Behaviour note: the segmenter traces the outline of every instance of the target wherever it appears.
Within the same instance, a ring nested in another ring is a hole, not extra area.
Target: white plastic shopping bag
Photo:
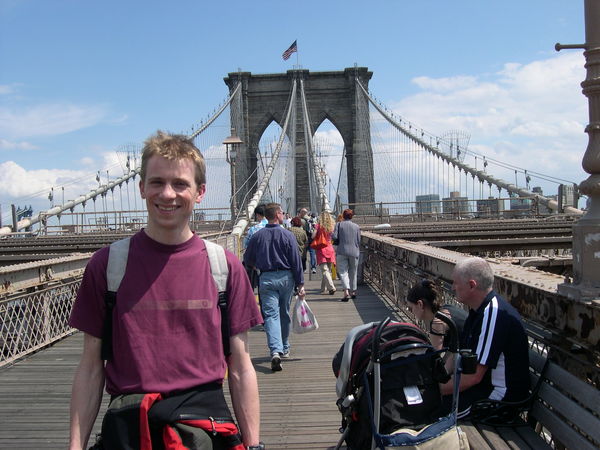
[[[292,331],[295,333],[304,333],[318,329],[318,324],[315,316],[305,300],[301,300],[297,295],[295,298],[295,304],[292,313]]]

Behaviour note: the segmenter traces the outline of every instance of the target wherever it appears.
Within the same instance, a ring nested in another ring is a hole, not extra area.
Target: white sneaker
[[[289,359],[290,357],[290,352],[288,351],[289,352],[281,353],[279,354],[282,360],[283,359]]]
[[[281,371],[282,369],[281,363],[281,359],[279,355],[277,354],[272,356],[271,365],[271,370],[274,371]]]

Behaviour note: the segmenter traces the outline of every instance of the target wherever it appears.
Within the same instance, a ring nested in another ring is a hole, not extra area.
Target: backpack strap
[[[112,342],[113,318],[113,312],[116,301],[116,294],[124,275],[127,264],[130,240],[129,237],[110,243],[108,264],[106,269],[107,279],[107,290],[105,294],[105,318],[103,326],[101,353],[102,360],[111,360],[113,355]]]
[[[228,271],[227,261],[225,251],[222,246],[207,240],[203,240],[205,244],[211,268],[211,272],[218,291],[218,304],[221,314],[221,330],[223,350],[226,357],[231,355],[229,339],[230,335],[229,322],[227,305],[228,301],[227,285]]]

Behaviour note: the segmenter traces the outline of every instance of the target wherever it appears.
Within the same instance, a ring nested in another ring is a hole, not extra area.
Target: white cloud
[[[337,129],[333,128],[325,130],[316,130],[313,140],[323,146],[330,147],[344,147],[343,139],[341,135]]]
[[[584,60],[581,54],[574,52],[558,54],[550,58],[525,64],[507,63],[498,73],[475,76],[460,76],[449,78],[418,77],[412,81],[423,90],[403,99],[393,106],[393,111],[434,135],[442,135],[449,130],[466,130],[471,136],[469,149],[498,160],[529,170],[579,182],[585,178],[580,162],[587,144],[587,137],[583,131],[588,120],[587,100],[581,93],[580,83],[585,77]]]
[[[84,157],[79,160],[79,164],[82,166],[87,167],[94,167],[95,165],[95,161],[93,158],[89,157]]]
[[[127,173],[128,170],[126,166],[127,162],[127,153],[120,151],[111,151],[107,152],[102,152],[102,165],[104,173],[108,170],[111,179],[116,177],[120,177]],[[133,160],[130,164],[132,170],[134,168],[134,164]]]
[[[44,104],[31,107],[14,109],[4,107],[0,108],[0,133],[9,136],[19,138],[59,135],[95,125],[104,119],[107,115],[106,107],[100,106],[84,106],[65,103],[57,103],[55,104]]]
[[[28,170],[25,169],[13,161],[7,161],[0,164],[0,177],[3,181],[0,185],[0,198],[7,199],[12,202],[31,203],[37,203],[46,198],[51,187],[55,186],[55,191],[63,185],[65,186],[65,195],[73,197],[89,190],[91,186],[89,173],[82,171],[59,169],[50,169]]]
[[[4,139],[0,139],[0,150],[9,150],[13,149],[20,150],[34,150],[38,148],[38,147],[28,142],[22,141],[24,142],[14,142]]]
[[[439,92],[452,91],[458,89],[466,89],[476,84],[477,80],[475,77],[469,76],[461,76],[446,78],[438,78],[436,79],[424,76],[413,78],[412,82],[422,89],[425,89]]]
[[[12,93],[14,90],[14,85],[0,85],[0,95],[6,95]]]

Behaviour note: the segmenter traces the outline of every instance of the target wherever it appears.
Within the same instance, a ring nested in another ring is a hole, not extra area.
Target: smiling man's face
[[[205,193],[205,184],[198,186],[195,181],[195,169],[193,161],[189,159],[170,160],[158,155],[154,155],[149,159],[147,164],[145,180],[140,181],[140,191],[143,199],[145,199],[148,212],[148,225],[146,230],[150,236],[156,239],[164,233],[182,233],[189,237],[189,219],[196,203],[200,203]]]

